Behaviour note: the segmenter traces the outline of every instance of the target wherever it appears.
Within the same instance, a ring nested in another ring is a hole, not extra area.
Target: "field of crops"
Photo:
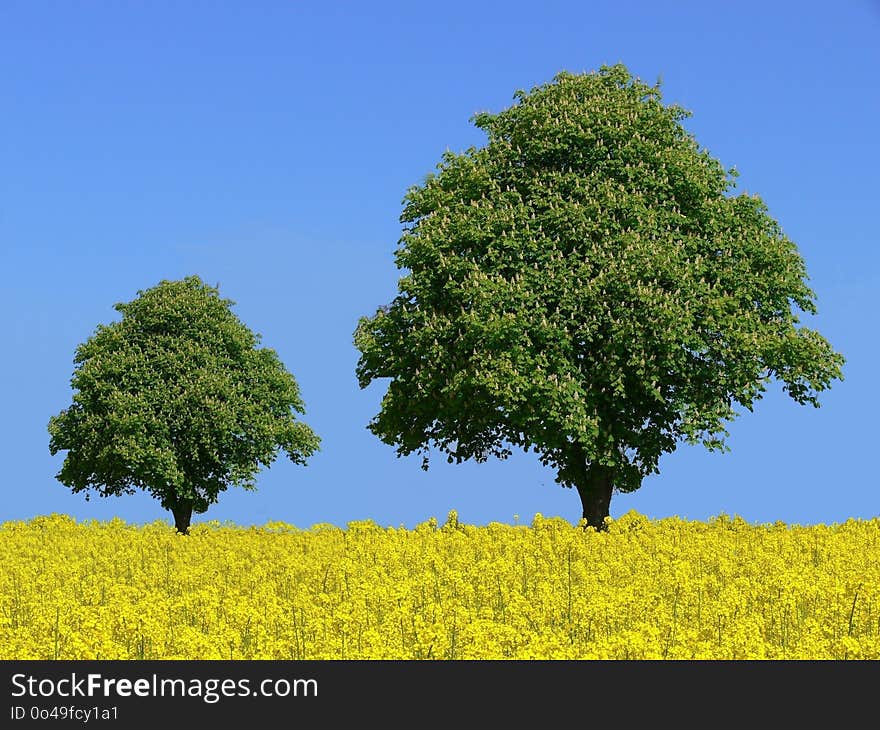
[[[117,521],[77,523],[63,514],[0,524],[0,659],[879,659],[880,647],[880,518],[817,526],[759,525],[722,515],[707,522],[648,518],[633,512],[612,521],[607,532],[586,531],[563,520],[536,516],[530,525],[466,525],[452,511],[442,525],[433,518],[410,530],[354,521],[344,529],[326,524],[303,529],[275,522],[254,529],[203,522],[184,538],[163,522],[142,526]]]

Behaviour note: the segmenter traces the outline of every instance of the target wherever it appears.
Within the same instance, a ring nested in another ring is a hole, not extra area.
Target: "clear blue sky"
[[[163,280],[197,274],[237,303],[233,311],[275,350],[300,383],[308,422],[323,439],[322,449],[305,468],[281,460],[259,474],[255,493],[231,488],[201,519],[253,524],[279,519],[300,527],[365,519],[406,528],[454,509],[470,524],[529,522],[536,512],[577,522],[581,508],[576,492],[559,487],[533,454],[480,464],[449,465],[437,458],[426,474],[416,456],[402,459],[365,429],[384,392],[384,383],[358,390],[352,334],[358,318],[394,298],[400,274],[393,262],[403,194],[434,168],[445,148],[458,151],[486,140],[468,121],[477,110],[499,111],[513,103],[513,92],[549,81],[558,71],[584,72],[621,61],[647,82],[661,77],[664,100],[693,110],[687,126],[714,157],[739,170],[738,189],[760,194],[805,259],[820,312],[806,320],[846,356],[845,378],[824,395],[821,409],[798,406],[774,386],[755,410],[732,423],[727,455],[682,445],[635,494],[613,496],[612,517],[633,509],[654,518],[674,515],[700,520],[724,513],[754,522],[831,523],[880,515],[876,447],[878,334],[880,130],[880,2],[590,2],[494,3],[172,2],[0,2],[0,328],[3,344],[2,495],[0,521],[63,511],[80,520],[118,517],[137,524],[171,517],[146,495],[86,501],[54,479],[64,455],[49,455],[47,421],[70,403],[74,349],[101,324],[118,318],[112,306]]]

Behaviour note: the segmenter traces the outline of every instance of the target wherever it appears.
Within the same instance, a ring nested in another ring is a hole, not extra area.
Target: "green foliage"
[[[725,449],[726,424],[740,406],[750,410],[774,378],[797,403],[819,405],[816,395],[842,376],[843,358],[816,332],[799,324],[797,311],[816,313],[802,258],[757,196],[731,194],[735,174],[710,156],[680,124],[689,112],[662,103],[659,86],[647,86],[618,65],[587,74],[559,73],[552,82],[515,95],[516,103],[498,114],[478,113],[471,120],[489,136],[487,146],[444,155],[436,171],[406,193],[401,220],[405,227],[396,252],[396,265],[405,271],[395,300],[359,321],[353,340],[361,353],[356,372],[362,389],[377,379],[390,379],[380,410],[368,428],[402,455],[427,452],[433,446],[455,461],[509,456],[512,446],[536,451],[565,487],[583,481],[584,464],[609,469],[617,491],[637,490],[644,476],[657,471],[660,456],[681,442],[702,443],[710,449]]]
[[[193,275],[180,281],[162,281],[130,302],[114,305],[122,320],[98,327],[93,335],[75,351],[72,405],[49,420],[50,452],[68,451],[57,478],[75,493],[95,489],[102,497],[147,490],[167,509],[189,508],[200,514],[231,484],[253,490],[255,472],[273,462],[281,448],[294,463],[302,464],[319,447],[319,438],[293,414],[305,412],[297,383],[272,349],[257,347],[259,340],[230,310],[233,301],[220,298],[218,291]]]

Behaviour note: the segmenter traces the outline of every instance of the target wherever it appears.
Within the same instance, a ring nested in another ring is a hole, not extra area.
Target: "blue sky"
[[[584,72],[621,61],[646,82],[662,78],[663,99],[694,112],[685,125],[711,154],[739,171],[738,190],[758,193],[805,258],[820,312],[804,319],[846,356],[845,378],[824,395],[820,409],[798,406],[774,386],[754,410],[731,423],[728,454],[682,445],[636,493],[612,497],[613,518],[633,509],[656,519],[672,515],[702,520],[724,513],[754,522],[833,523],[880,514],[880,494],[874,465],[878,347],[880,120],[880,2],[764,2],[322,3],[312,2],[4,2],[0,6],[0,319],[4,356],[0,361],[6,417],[0,421],[3,472],[0,521],[64,511],[79,520],[119,518],[138,524],[171,517],[146,495],[86,501],[54,479],[64,455],[49,455],[47,420],[70,403],[73,350],[99,325],[118,318],[112,306],[161,281],[197,274],[237,303],[233,311],[281,356],[300,384],[308,423],[323,439],[322,449],[305,468],[280,459],[259,474],[255,493],[230,488],[207,513],[196,518],[256,524],[279,519],[298,526],[366,520],[407,528],[455,508],[464,523],[529,522],[537,512],[577,522],[581,510],[576,492],[560,487],[532,453],[483,464],[447,465],[440,457],[423,473],[418,456],[400,459],[365,428],[384,394],[384,383],[358,390],[352,334],[358,318],[394,298],[400,273],[393,263],[403,194],[433,170],[444,150],[484,144],[485,136],[468,121],[476,111],[499,111],[513,103],[513,92],[547,82],[560,70]]]

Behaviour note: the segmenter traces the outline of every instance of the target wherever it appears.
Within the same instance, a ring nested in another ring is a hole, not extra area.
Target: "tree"
[[[509,456],[513,447],[534,451],[557,472],[557,483],[578,489],[587,526],[603,529],[613,491],[632,492],[658,467],[659,458],[683,441],[725,451],[726,423],[737,415],[737,405],[750,410],[774,378],[797,403],[818,406],[817,394],[842,376],[843,358],[816,332],[799,324],[797,312],[817,312],[802,258],[757,195],[730,195],[735,176],[700,147],[680,122],[691,114],[679,106],[662,104],[660,87],[643,84],[619,64],[585,74],[558,73],[551,82],[514,95],[516,103],[497,114],[479,113],[470,120],[489,137],[485,147],[445,153],[435,173],[407,191],[400,220],[404,227],[396,253],[396,267],[407,271],[391,304],[359,320],[353,340],[361,353],[356,370],[361,389],[378,379],[390,379],[380,410],[367,427],[401,456],[419,452],[427,469],[429,447],[446,453],[448,462]]]
[[[219,298],[218,289],[205,285],[196,275],[177,281],[166,281],[139,293],[133,301],[114,305],[123,317],[115,323],[98,326],[94,334],[75,350],[72,405],[49,420],[50,452],[68,451],[57,478],[75,493],[94,489],[102,496],[129,494],[140,488],[150,493],[172,512],[177,531],[187,533],[193,512],[202,514],[230,484],[255,490],[254,477],[260,467],[272,464],[281,448],[294,463],[302,464],[319,448],[319,438],[293,414],[305,412],[298,385],[272,349],[256,347],[261,337],[251,332],[230,309],[234,301]]]

